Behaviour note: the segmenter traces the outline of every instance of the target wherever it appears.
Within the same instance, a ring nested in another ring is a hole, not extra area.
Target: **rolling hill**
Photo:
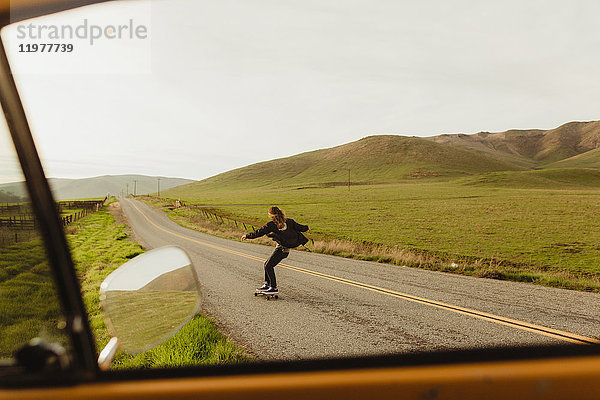
[[[555,186],[573,181],[576,186],[588,180],[594,188],[599,183],[594,169],[600,169],[600,121],[589,122],[571,122],[551,130],[512,130],[496,133],[481,132],[473,135],[457,134],[423,138],[392,135],[369,136],[354,142],[284,158],[257,163],[220,174],[204,180],[180,187],[167,194],[173,196],[183,195],[200,190],[236,190],[346,185],[349,171],[352,184],[363,184],[395,182],[423,179],[440,181],[461,178],[468,184],[489,184],[496,182],[504,186],[519,185],[535,187]],[[552,168],[552,172],[544,174],[526,173],[535,169]],[[488,175],[490,179],[470,180],[465,178]],[[561,171],[563,169],[576,168],[576,171]]]
[[[590,122],[571,122],[550,130],[512,130],[497,133],[481,132],[473,135],[457,134],[448,134],[426,138],[436,143],[449,145],[487,155],[495,159],[516,164],[530,169],[549,167],[553,168],[568,167],[587,167],[600,168],[600,162],[584,164],[566,164],[560,165],[555,163],[595,150],[600,147],[600,121]]]
[[[381,183],[420,178],[433,178],[444,179],[495,171],[522,170],[523,167],[466,150],[436,143],[421,138],[387,135],[366,137],[358,141],[327,149],[318,150],[280,159],[263,162],[227,172],[181,188],[181,189],[218,187],[247,188],[296,187],[315,185],[347,185],[349,169],[351,180],[354,184]]]
[[[157,192],[158,180],[160,178],[160,185],[161,191],[193,182],[193,180],[176,178],[158,177],[145,176],[141,175],[107,175],[81,179],[71,179],[49,178],[49,183],[57,200],[76,199],[104,197],[107,193],[116,194],[125,193],[129,184],[129,193],[133,194],[136,184],[137,186],[136,194],[147,194]],[[9,183],[5,184],[0,184],[0,190],[18,197],[26,197],[25,191],[26,189],[22,183]]]
[[[551,164],[547,165],[547,168],[589,168],[600,169],[600,148],[592,150],[586,152],[566,159],[561,160]]]

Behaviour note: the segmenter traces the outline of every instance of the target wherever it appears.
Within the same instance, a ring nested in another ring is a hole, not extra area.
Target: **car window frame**
[[[74,353],[70,370],[77,375],[92,376],[97,374],[96,348],[89,324],[82,297],[79,283],[53,195],[45,175],[27,120],[10,67],[3,42],[0,37],[0,101],[22,170],[34,213],[38,222],[38,229],[44,242],[47,258],[52,271],[57,294],[60,300],[67,330],[70,334]]]
[[[479,362],[543,359],[547,358],[600,355],[600,345],[577,345],[561,344],[546,346],[499,347],[486,349],[473,349],[361,357],[280,362],[266,362],[232,365],[205,366],[135,370],[100,371],[97,362],[98,350],[90,327],[74,265],[60,218],[36,148],[5,49],[4,42],[0,39],[0,101],[23,172],[34,212],[39,221],[39,226],[65,315],[73,347],[72,362],[70,370],[56,376],[21,377],[16,385],[53,385],[64,383],[91,381],[136,380],[166,378],[199,377],[280,372],[322,371],[327,370],[346,370],[370,368],[461,364]],[[44,0],[40,1],[24,1],[18,8],[16,16],[11,14],[10,2],[0,3],[0,28],[19,21],[93,4],[108,2],[113,0],[56,1]]]

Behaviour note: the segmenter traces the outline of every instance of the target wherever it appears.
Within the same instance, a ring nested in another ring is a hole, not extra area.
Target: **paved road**
[[[550,344],[596,340],[600,338],[600,295],[563,290],[518,283],[476,278],[347,259],[319,254],[293,251],[276,270],[280,291],[280,300],[269,301],[253,295],[254,289],[263,283],[263,262],[274,249],[266,246],[217,238],[184,228],[169,220],[165,213],[134,200],[121,199],[122,208],[133,230],[151,248],[167,245],[179,245],[190,254],[201,281],[203,312],[214,318],[222,331],[257,357],[266,360],[285,360],[382,354],[513,345]]]

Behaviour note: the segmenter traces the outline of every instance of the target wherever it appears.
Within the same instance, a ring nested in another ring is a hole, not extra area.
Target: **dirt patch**
[[[552,249],[558,249],[565,253],[572,254],[581,253],[585,248],[585,243],[577,242],[574,242],[570,243],[555,243],[551,244],[549,248]]]
[[[437,172],[417,169],[409,173],[404,175],[404,178],[411,179],[417,179],[426,178],[437,177],[441,175]]]
[[[122,209],[120,203],[117,201],[112,203],[107,206],[107,211],[115,218],[115,223],[125,225],[125,232],[128,236],[125,240],[132,241],[130,242],[138,243],[142,246],[144,250],[148,250],[149,248],[142,238],[137,235],[131,228],[129,222]]]

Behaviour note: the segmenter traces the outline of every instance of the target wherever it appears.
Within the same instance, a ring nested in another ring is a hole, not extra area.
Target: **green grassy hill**
[[[543,166],[596,149],[600,143],[600,120],[593,122],[573,122],[565,124],[555,129],[546,132],[541,143],[540,151],[535,155],[535,159]]]
[[[599,148],[563,160],[547,165],[547,168],[587,168],[600,169],[600,148]]]
[[[348,170],[350,170],[350,179],[353,184],[365,184],[403,181],[424,178],[444,179],[504,170],[519,170],[524,169],[511,163],[498,160],[466,150],[432,142],[421,138],[388,135],[367,137],[357,141],[339,146],[305,153],[290,157],[263,162],[220,174],[202,181],[174,189],[166,193],[171,196],[177,196],[195,191],[216,189],[221,190],[234,189],[325,186],[347,185],[348,180]]]
[[[512,130],[496,133],[481,132],[474,135],[457,134],[423,138],[389,135],[369,136],[357,141],[331,148],[318,150],[280,159],[262,162],[220,174],[202,181],[182,186],[165,194],[172,197],[193,195],[199,191],[223,191],[256,189],[317,187],[347,185],[349,173],[351,184],[365,184],[403,182],[418,179],[430,181],[440,181],[481,175],[480,178],[464,181],[470,184],[490,184],[494,182],[507,187],[522,185],[526,187],[556,187],[572,181],[572,186],[596,187],[595,174],[584,169],[600,168],[600,150],[595,150],[600,144],[600,121],[587,122],[572,122],[550,130]],[[533,170],[543,168],[554,169],[575,167],[576,171],[521,174],[511,172]]]
[[[437,143],[450,145],[484,154],[498,160],[509,162],[528,168],[542,168],[549,167],[555,163],[593,150],[600,146],[600,120],[590,122],[571,122],[550,130],[513,130],[495,133],[483,132],[473,135],[460,134],[435,136],[427,139]],[[584,167],[572,165],[569,167]]]

